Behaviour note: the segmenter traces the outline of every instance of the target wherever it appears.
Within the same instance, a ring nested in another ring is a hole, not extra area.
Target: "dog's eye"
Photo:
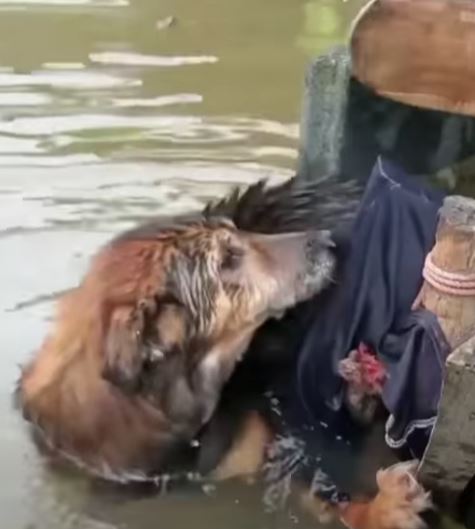
[[[238,268],[242,260],[244,253],[242,249],[237,247],[227,247],[224,251],[220,266],[221,270],[226,271],[230,271],[234,270]]]

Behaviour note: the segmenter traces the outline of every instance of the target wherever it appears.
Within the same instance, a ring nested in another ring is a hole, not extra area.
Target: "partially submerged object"
[[[472,194],[475,190],[472,180],[475,174],[475,2],[471,0],[372,0],[362,11],[353,24],[349,49],[335,49],[311,63],[307,74],[301,125],[299,171],[303,178],[320,178],[330,173],[342,178],[366,179],[378,155],[383,154],[397,162],[410,172],[438,180],[451,190],[463,178],[464,192]],[[445,499],[454,500],[475,485],[475,411],[473,390],[475,384],[475,293],[469,289],[475,286],[475,201],[464,197],[449,197],[442,208],[436,246],[432,252],[439,288],[428,282],[433,276],[426,272],[427,281],[418,300],[437,315],[453,351],[448,359],[438,421],[419,473],[426,484],[445,493]],[[465,293],[439,289],[440,284],[451,287],[462,278]]]
[[[164,18],[158,20],[155,25],[157,30],[161,31],[172,27],[176,25],[178,21],[176,17],[172,15],[171,15]]]

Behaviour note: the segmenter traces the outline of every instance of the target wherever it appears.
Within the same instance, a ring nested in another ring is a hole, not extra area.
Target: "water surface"
[[[185,211],[225,192],[229,187],[265,177],[275,182],[288,176],[295,165],[301,89],[308,59],[343,38],[361,0],[261,0],[199,0],[0,0],[0,261],[2,353],[0,357],[0,467],[3,473],[0,494],[1,526],[6,529],[129,528],[212,528],[294,527],[298,520],[287,514],[273,518],[264,514],[259,496],[244,487],[230,487],[209,496],[185,494],[162,498],[127,499],[96,487],[79,475],[63,475],[49,471],[32,447],[21,419],[11,406],[11,394],[21,365],[39,345],[46,332],[55,296],[78,281],[92,252],[107,238],[137,220],[159,213]]]

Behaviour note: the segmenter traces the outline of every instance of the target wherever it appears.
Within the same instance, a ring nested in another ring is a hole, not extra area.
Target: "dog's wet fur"
[[[262,181],[205,208],[201,213],[171,218],[162,216],[118,236],[99,251],[81,283],[60,301],[56,321],[41,348],[22,372],[15,397],[41,447],[104,478],[122,482],[146,482],[166,473],[197,473],[220,479],[257,474],[263,464],[266,448],[274,433],[259,409],[259,398],[275,375],[285,373],[302,336],[304,322],[294,308],[278,326],[269,320],[321,293],[329,286],[336,272],[338,250],[326,229],[349,219],[356,208],[360,190],[347,183],[307,182],[294,178],[279,186],[267,187]],[[390,529],[411,529],[418,526],[399,524]]]

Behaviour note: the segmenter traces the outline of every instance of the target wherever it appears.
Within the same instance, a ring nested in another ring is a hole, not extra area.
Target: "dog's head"
[[[330,282],[335,263],[329,232],[319,231],[272,235],[264,235],[239,231],[229,220],[214,218],[186,221],[166,227],[155,224],[131,232],[115,240],[98,256],[92,272],[96,284],[106,285],[103,296],[108,309],[105,314],[104,378],[124,388],[137,389],[145,379],[151,380],[159,398],[170,393],[167,379],[181,385],[180,408],[187,408],[184,390],[193,400],[199,392],[213,395],[229,377],[235,364],[246,348],[253,333],[265,320],[319,292]]]

